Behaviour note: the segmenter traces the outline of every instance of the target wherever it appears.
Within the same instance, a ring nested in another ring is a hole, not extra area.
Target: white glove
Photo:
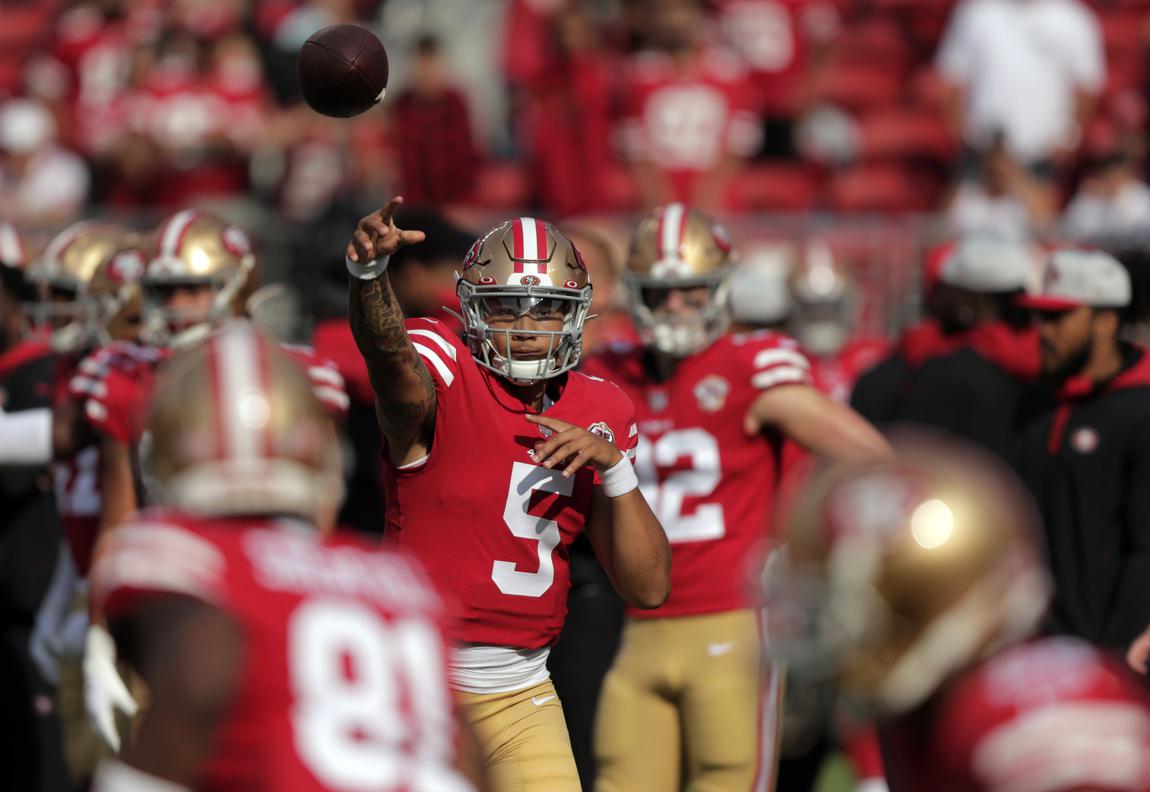
[[[119,710],[130,717],[137,712],[138,706],[126,687],[116,667],[116,652],[113,640],[104,628],[98,625],[93,625],[88,628],[83,667],[85,707],[91,724],[95,732],[113,751],[118,752],[120,748],[120,739],[115,722],[115,711]]]
[[[855,787],[855,792],[889,792],[889,788],[884,778],[870,778],[859,781]]]
[[[58,680],[59,643],[63,626],[68,617],[72,602],[79,580],[67,546],[62,543],[59,547],[51,582],[37,612],[29,644],[29,652],[43,680],[55,685]]]

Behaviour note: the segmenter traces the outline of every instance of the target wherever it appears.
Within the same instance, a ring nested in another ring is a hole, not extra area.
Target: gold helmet
[[[131,237],[125,240],[125,246],[101,263],[94,274],[88,288],[88,301],[91,326],[99,344],[106,345],[114,341],[126,340],[135,341],[140,333],[142,302],[140,283],[146,264],[146,253],[150,241],[145,237]]]
[[[478,364],[512,380],[527,382],[554,377],[575,367],[581,356],[583,327],[588,315],[592,294],[589,274],[578,250],[566,236],[544,221],[528,217],[520,217],[493,228],[475,242],[466,256],[457,285],[466,340]],[[492,328],[487,321],[494,312],[509,313],[514,316],[535,315],[542,311],[562,313],[563,330],[553,331]],[[540,359],[518,360],[510,352],[511,334],[547,337],[549,344],[548,354]],[[491,341],[498,333],[507,335],[506,356]]]
[[[728,276],[733,262],[732,246],[725,229],[702,213],[677,202],[659,208],[640,222],[633,236],[624,276],[628,288],[632,315],[642,340],[660,351],[678,357],[687,356],[708,346],[726,331],[730,321]],[[706,289],[707,297],[685,311],[667,311],[664,306],[673,291]]]
[[[157,231],[152,256],[147,263],[141,282],[144,302],[145,336],[149,342],[162,345],[180,345],[204,338],[222,319],[244,316],[246,302],[256,287],[258,276],[252,242],[246,232],[213,215],[192,209],[180,211],[168,218]],[[212,293],[210,306],[204,311],[186,311],[172,308],[166,305],[173,290],[181,288],[207,287]]]
[[[856,297],[854,286],[835,259],[830,247],[825,241],[815,240],[807,244],[805,254],[790,278],[790,290],[795,304],[791,320],[795,337],[803,348],[818,356],[835,354],[847,341],[854,318]]]
[[[342,480],[333,424],[316,398],[305,373],[278,345],[264,337],[249,321],[237,320],[228,322],[202,342],[180,350],[166,365],[154,398],[149,426],[152,440],[146,466],[163,503],[179,509],[208,514],[291,514],[326,523],[342,499]]]
[[[39,300],[31,308],[33,323],[38,327],[52,330],[52,343],[58,350],[76,350],[91,342],[93,331],[88,299],[90,285],[98,269],[117,253],[135,244],[136,233],[122,226],[92,221],[85,221],[73,225],[58,234],[28,268],[27,277],[39,290]]]
[[[1046,608],[1050,588],[1043,564],[1037,515],[1027,493],[1007,467],[984,451],[935,437],[910,435],[894,438],[895,458],[832,466],[816,473],[785,522],[787,545],[771,557],[764,575],[768,629],[774,649],[788,664],[788,675],[808,682],[799,689],[832,686],[849,712],[868,718],[905,712],[919,704],[948,677],[976,659],[1033,631]]]

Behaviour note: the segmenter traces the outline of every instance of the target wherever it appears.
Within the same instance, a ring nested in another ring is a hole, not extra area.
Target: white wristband
[[[372,280],[377,278],[381,275],[386,272],[391,255],[386,255],[379,258],[371,260],[365,263],[354,262],[347,256],[345,256],[345,262],[348,272],[354,277],[361,280]]]
[[[637,476],[629,459],[624,455],[619,462],[607,470],[601,473],[602,486],[605,494],[612,498],[626,494],[637,488],[639,484]]]
[[[13,412],[6,412],[0,409],[0,465],[46,465],[52,461],[53,453],[52,430],[52,410],[48,408],[35,408]]]

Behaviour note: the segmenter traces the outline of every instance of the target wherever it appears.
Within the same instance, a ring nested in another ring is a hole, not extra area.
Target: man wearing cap
[[[1150,358],[1143,349],[1119,339],[1124,310],[1131,302],[1130,276],[1114,257],[1101,253],[1062,249],[1050,256],[1041,292],[1019,300],[1036,313],[1041,343],[1041,365],[1048,389],[1039,410],[1021,431],[1018,468],[1036,498],[1044,524],[1055,591],[1047,626],[1051,631],[1077,635],[1097,644],[1124,651],[1150,620]]]
[[[935,427],[969,439],[1008,459],[1019,421],[1019,408],[1028,383],[1038,375],[1038,342],[1033,330],[1027,328],[1014,300],[1024,289],[1037,263],[1029,248],[1017,243],[987,238],[975,237],[961,241],[942,266],[939,280],[947,286],[942,298],[951,303],[943,312],[950,317],[957,348],[924,363],[914,378],[911,391],[900,417],[906,421]]]

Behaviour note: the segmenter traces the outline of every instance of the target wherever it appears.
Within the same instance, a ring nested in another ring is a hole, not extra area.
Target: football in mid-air
[[[304,99],[311,108],[326,116],[345,118],[357,115],[369,109],[383,99],[389,73],[387,54],[379,39],[368,29],[354,25],[342,24],[324,28],[313,34],[302,46],[297,61],[297,80]]]

